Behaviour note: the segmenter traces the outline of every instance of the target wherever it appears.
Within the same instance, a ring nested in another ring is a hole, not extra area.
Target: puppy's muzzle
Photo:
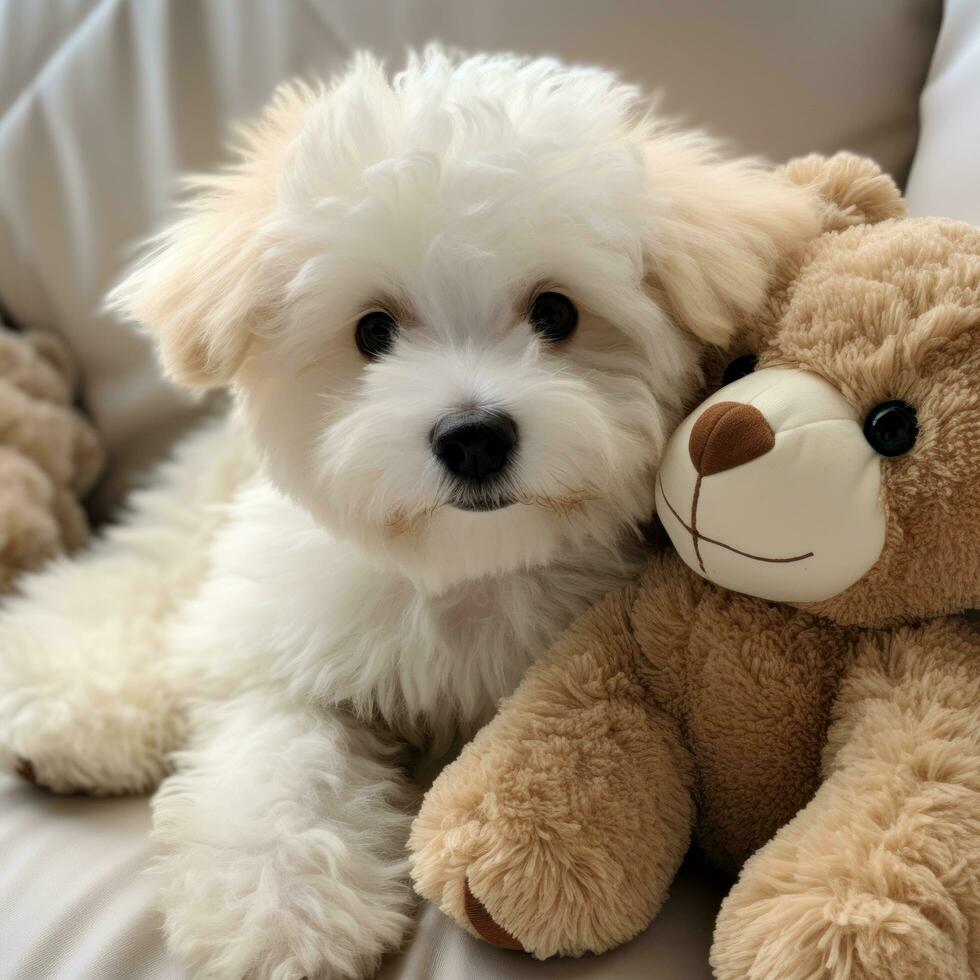
[[[468,490],[478,492],[478,496],[471,500],[468,493],[463,506],[473,509],[489,509],[493,504],[478,491],[489,489],[506,471],[515,453],[518,443],[517,425],[511,416],[498,410],[484,409],[472,409],[449,413],[441,418],[432,429],[430,436],[432,451],[446,471]]]

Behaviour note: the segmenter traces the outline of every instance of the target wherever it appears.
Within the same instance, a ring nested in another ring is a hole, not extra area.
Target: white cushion
[[[975,0],[947,0],[942,28],[921,104],[921,137],[906,192],[911,213],[918,215],[946,216],[980,225],[980,4]]]
[[[278,81],[293,74],[326,75],[339,70],[355,47],[371,47],[397,64],[406,48],[436,37],[472,49],[509,48],[608,64],[648,88],[665,89],[664,110],[733,140],[739,149],[782,159],[800,153],[845,147],[876,156],[901,179],[907,170],[916,137],[916,102],[938,27],[940,0],[824,0],[820,4],[670,0],[644,5],[631,0],[467,0],[463,2],[381,0],[340,5],[333,0],[187,0],[0,0],[4,59],[0,60],[0,304],[22,323],[58,330],[71,341],[85,371],[89,404],[115,455],[115,490],[123,473],[157,455],[192,411],[187,402],[161,383],[145,339],[98,313],[99,300],[126,260],[129,244],[157,226],[172,204],[177,172],[217,166],[230,121],[255,112]]]

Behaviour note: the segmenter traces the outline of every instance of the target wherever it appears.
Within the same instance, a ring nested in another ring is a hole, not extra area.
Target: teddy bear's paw
[[[780,887],[772,887],[767,897],[750,894],[756,890],[739,882],[723,905],[716,928],[711,963],[718,980],[922,980],[971,980],[967,943],[949,923],[927,916],[919,905],[849,888],[845,882],[807,889],[804,875]]]
[[[630,877],[599,840],[583,839],[571,828],[547,828],[521,819],[517,813],[507,816],[495,811],[483,822],[476,819],[463,821],[460,826],[446,826],[436,835],[417,820],[412,837],[412,871],[416,890],[473,935],[500,948],[529,952],[537,959],[602,952],[629,940],[645,927],[662,901],[670,878]]]
[[[500,948],[521,951],[525,951],[523,944],[495,921],[483,903],[474,895],[467,881],[464,886],[464,910],[470,924],[483,940]]]
[[[564,717],[558,709],[521,716],[513,705],[500,714],[433,783],[414,822],[408,848],[415,889],[470,933],[498,946],[524,950],[539,959],[603,952],[631,939],[647,926],[659,910],[688,845],[693,808],[687,787],[688,774],[676,764],[683,757],[669,722],[627,700],[601,700]]]

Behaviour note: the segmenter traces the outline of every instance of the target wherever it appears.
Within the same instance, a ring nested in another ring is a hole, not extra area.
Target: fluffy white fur
[[[505,57],[454,59],[433,48],[391,80],[367,57],[329,88],[285,87],[247,138],[240,164],[223,175],[199,180],[186,212],[114,294],[113,303],[153,332],[170,375],[192,386],[232,385],[239,410],[195,435],[88,556],[31,578],[0,620],[0,761],[59,791],[124,792],[150,788],[174,765],[155,801],[168,939],[198,976],[224,978],[362,977],[404,936],[411,908],[403,851],[413,800],[403,773],[404,745],[438,748],[476,728],[576,613],[635,572],[640,550],[637,527],[653,511],[654,469],[667,436],[697,384],[700,347],[726,338],[733,319],[761,302],[775,260],[812,234],[816,215],[807,195],[752,164],[723,161],[703,138],[662,131],[644,116],[638,94],[601,71]],[[428,447],[428,434],[440,415],[469,405],[505,409],[517,420],[521,441],[507,489],[518,503],[486,514],[451,507],[453,486]],[[582,314],[576,334],[559,344],[542,343],[527,321],[531,298],[544,287],[569,294]],[[357,318],[381,305],[402,325],[393,351],[368,364],[353,344]]]

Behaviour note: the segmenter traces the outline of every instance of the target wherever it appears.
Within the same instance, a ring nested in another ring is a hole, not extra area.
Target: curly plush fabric
[[[96,433],[73,404],[76,381],[72,360],[63,345],[51,336],[35,333],[19,334],[0,328],[0,590],[9,592],[18,573],[36,568],[54,556],[78,548],[88,540],[88,523],[80,502],[93,485],[103,466],[103,453]]]

